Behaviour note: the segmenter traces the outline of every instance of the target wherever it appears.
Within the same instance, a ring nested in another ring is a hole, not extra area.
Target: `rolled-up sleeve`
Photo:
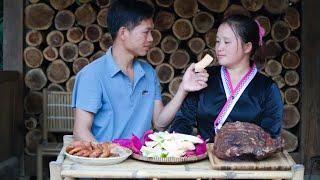
[[[72,96],[72,107],[75,108],[81,109],[90,112],[95,113],[101,108],[102,104],[102,98],[101,100],[102,95],[102,91],[101,86],[99,82],[99,79],[93,74],[87,73],[89,72],[83,71],[85,72],[78,73],[74,86]]]

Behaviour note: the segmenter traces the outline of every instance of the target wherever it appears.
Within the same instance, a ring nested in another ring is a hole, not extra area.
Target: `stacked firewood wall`
[[[265,29],[266,33],[263,39],[266,47],[266,60],[258,64],[262,72],[276,81],[280,89],[285,106],[282,135],[287,141],[286,149],[290,152],[297,151],[298,146],[300,113],[299,109],[300,87],[300,14],[301,2],[297,0],[197,0],[145,0],[154,5],[156,12],[154,18],[155,28],[152,34],[154,39],[153,46],[144,58],[153,65],[158,75],[161,85],[162,96],[164,103],[168,102],[176,92],[182,78],[183,73],[190,63],[198,61],[207,53],[215,56],[214,48],[217,29],[223,17],[233,14],[243,14],[256,18]],[[24,10],[25,38],[24,60],[25,66],[25,84],[28,90],[24,100],[24,107],[26,115],[25,125],[28,130],[26,137],[26,152],[34,153],[36,144],[41,138],[42,96],[41,92],[43,88],[58,91],[72,91],[76,74],[85,66],[104,54],[112,44],[112,39],[108,31],[106,19],[110,2],[106,0],[29,0]],[[216,59],[210,66],[218,66]],[[55,140],[55,136],[51,135],[51,140]]]

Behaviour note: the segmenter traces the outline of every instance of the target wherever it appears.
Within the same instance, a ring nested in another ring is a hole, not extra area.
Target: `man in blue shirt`
[[[91,63],[82,69],[77,75],[72,98],[72,105],[75,109],[75,113],[74,136],[78,139],[89,141],[110,141],[116,138],[130,138],[132,133],[141,137],[146,130],[150,129],[153,123],[154,128],[160,130],[164,130],[173,119],[188,92],[195,91],[205,88],[208,75],[205,70],[199,73],[194,73],[194,63],[189,67],[184,76],[178,91],[169,104],[164,108],[161,100],[160,85],[157,75],[152,66],[136,57],[141,56],[145,56],[151,45],[153,40],[151,32],[154,27],[152,18],[154,10],[152,6],[141,1],[131,0],[118,0],[113,3],[108,12],[107,22],[109,31],[113,38],[114,42],[105,55]]]

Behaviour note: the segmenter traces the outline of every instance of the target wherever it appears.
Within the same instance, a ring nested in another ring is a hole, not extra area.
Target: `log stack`
[[[154,19],[155,28],[152,32],[153,40],[152,47],[144,59],[148,61],[156,70],[160,81],[163,100],[165,104],[172,98],[178,88],[185,70],[191,63],[196,62],[208,53],[215,56],[214,46],[218,27],[224,17],[233,14],[243,14],[253,17],[264,27],[266,32],[263,38],[264,42],[266,59],[262,62],[260,71],[274,80],[280,88],[285,107],[283,125],[284,130],[282,134],[289,143],[287,143],[287,151],[297,151],[299,146],[298,140],[300,115],[299,109],[300,91],[300,26],[301,0],[292,3],[287,0],[243,0],[239,1],[217,0],[149,0],[156,8]],[[113,40],[108,30],[106,20],[111,0],[50,0],[46,1],[28,0],[24,9],[25,39],[24,59],[25,67],[25,84],[29,92],[25,95],[24,105],[27,116],[26,127],[30,132],[28,133],[29,143],[33,138],[37,128],[41,127],[39,121],[42,110],[41,104],[42,98],[41,92],[43,88],[58,91],[72,91],[76,75],[82,68],[103,55],[112,44]],[[210,66],[219,66],[216,58]]]

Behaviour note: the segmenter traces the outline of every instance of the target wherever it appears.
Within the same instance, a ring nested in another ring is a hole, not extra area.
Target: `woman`
[[[238,121],[254,123],[261,127],[273,137],[279,136],[281,130],[283,107],[280,92],[275,82],[271,79],[258,72],[254,61],[261,50],[262,42],[262,38],[264,34],[263,28],[256,22],[250,18],[242,15],[227,17],[219,27],[216,37],[216,43],[215,50],[220,67],[213,67],[208,69],[209,77],[207,82],[208,87],[198,92],[190,92],[175,117],[169,130],[181,133],[191,134],[193,127],[197,127],[200,135],[205,139],[209,139],[213,140],[215,133],[227,122],[233,122]]]

